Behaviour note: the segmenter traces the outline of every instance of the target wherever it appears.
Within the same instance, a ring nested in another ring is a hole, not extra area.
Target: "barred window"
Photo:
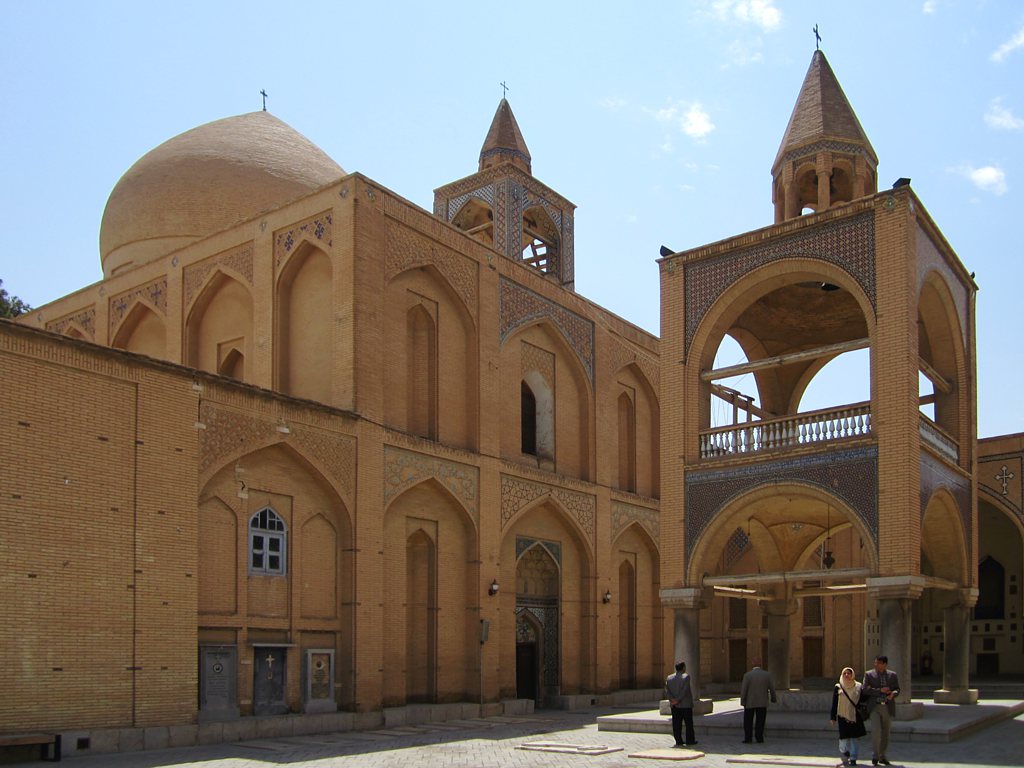
[[[250,572],[255,573],[281,575],[286,573],[287,530],[284,522],[271,507],[265,507],[251,517],[249,527],[249,542]]]

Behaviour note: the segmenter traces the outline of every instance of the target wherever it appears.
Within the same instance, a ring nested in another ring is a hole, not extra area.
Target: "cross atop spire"
[[[507,93],[509,89],[504,80],[500,84],[503,89],[503,98],[507,98]]]
[[[263,104],[262,111],[267,111],[266,106],[266,102],[268,95],[264,88],[260,92],[263,98]]]
[[[816,24],[813,29],[816,41],[816,50],[820,50],[820,43],[822,39],[819,33],[818,29],[818,25]]]

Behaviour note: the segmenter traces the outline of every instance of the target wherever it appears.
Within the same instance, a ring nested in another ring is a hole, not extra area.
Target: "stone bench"
[[[61,738],[60,734],[36,733],[0,735],[0,748],[23,746],[40,745],[40,759],[55,762],[61,760]]]

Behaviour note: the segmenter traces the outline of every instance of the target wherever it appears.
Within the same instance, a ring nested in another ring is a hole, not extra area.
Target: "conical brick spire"
[[[531,175],[531,156],[511,108],[507,100],[503,98],[499,104],[480,153],[479,171],[503,162],[511,162]]]
[[[877,157],[868,139],[823,52],[817,49],[813,56],[780,146],[774,165],[778,164],[787,152],[824,138],[835,139],[862,145],[877,163]]]
[[[875,191],[877,187],[875,175],[877,156],[825,56],[820,50],[815,50],[772,168],[774,180],[773,195],[776,207],[776,221],[792,218],[806,209],[819,211]]]

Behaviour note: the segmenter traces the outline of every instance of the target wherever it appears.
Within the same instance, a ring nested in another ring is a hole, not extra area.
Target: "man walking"
[[[675,664],[675,674],[669,676],[666,680],[665,686],[668,699],[671,707],[672,729],[676,747],[688,746],[697,744],[693,724],[693,698],[690,677],[686,672],[686,664],[680,661]],[[686,738],[684,743],[682,737],[682,725],[684,721],[686,726]]]
[[[761,668],[761,660],[755,658],[753,668],[742,677],[740,702],[744,709],[744,736],[743,743],[749,744],[753,735],[758,743],[763,743],[767,708],[770,701],[775,701],[776,695],[771,676],[769,672]]]
[[[862,681],[863,694],[872,698],[875,705],[870,715],[873,749],[872,765],[880,765],[887,766],[891,764],[887,757],[887,750],[892,720],[895,715],[895,699],[900,691],[897,673],[887,670],[888,658],[884,655],[878,655],[874,661],[874,669],[866,672]]]

